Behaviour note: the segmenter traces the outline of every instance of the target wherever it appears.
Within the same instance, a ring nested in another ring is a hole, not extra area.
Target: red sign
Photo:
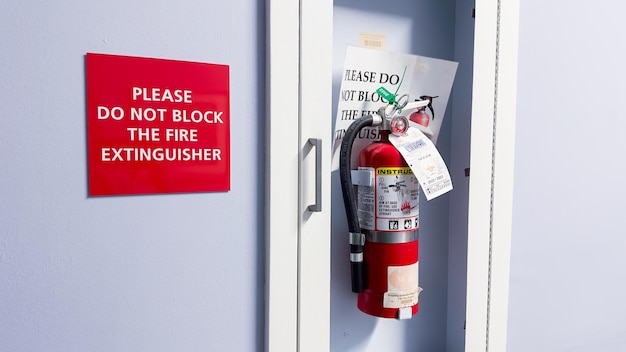
[[[88,162],[89,172],[89,196],[136,194],[226,191],[230,190],[230,141],[229,66],[223,65],[88,53],[86,57]]]

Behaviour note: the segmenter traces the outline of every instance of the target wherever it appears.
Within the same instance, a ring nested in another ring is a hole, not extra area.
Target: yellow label
[[[400,167],[388,168],[382,167],[384,168],[377,168],[376,170],[376,174],[379,175],[408,175],[413,173],[410,167]]]

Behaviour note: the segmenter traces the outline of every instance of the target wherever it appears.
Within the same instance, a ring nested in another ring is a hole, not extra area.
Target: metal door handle
[[[322,183],[322,140],[318,138],[309,138],[307,142],[314,147],[316,152],[315,167],[316,172],[315,177],[315,204],[308,205],[307,209],[312,212],[321,212]]]

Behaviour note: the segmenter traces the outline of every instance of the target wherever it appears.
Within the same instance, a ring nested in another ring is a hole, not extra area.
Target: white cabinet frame
[[[332,78],[332,0],[266,0],[267,40],[267,94],[266,215],[266,351],[279,352],[316,352],[330,350],[330,180]],[[310,211],[307,206],[316,202],[315,191],[321,192],[321,211]],[[310,138],[321,139],[321,146],[313,147],[308,143]],[[321,170],[316,170],[316,153],[321,153]]]
[[[515,0],[476,0],[476,8],[471,136],[470,167],[471,172],[469,194],[466,319],[466,351],[506,351],[506,345],[512,205],[515,122],[516,104],[519,1]]]
[[[327,114],[328,119],[318,120],[323,135],[330,137],[331,106],[327,96],[331,89],[332,0],[267,0],[267,74],[268,108],[267,112],[266,199],[267,266],[266,275],[266,352],[324,351],[329,349],[330,250],[329,245],[330,227],[316,239],[308,238],[306,224],[313,216],[303,216],[302,186],[305,135],[300,132],[304,126],[307,133],[318,133],[311,119]],[[517,53],[519,0],[476,0],[474,63],[468,229],[466,337],[466,351],[502,351],[506,350],[514,147],[517,75]],[[325,211],[329,211],[329,169],[325,169],[324,181]],[[330,141],[324,139],[324,164],[329,166]],[[319,217],[315,228],[326,228],[327,214]]]
[[[299,124],[298,111],[299,91],[298,87],[299,51],[292,48],[298,48],[299,38],[299,2],[285,0],[279,1],[267,1],[266,14],[267,41],[266,45],[267,105],[266,146],[266,207],[265,211],[266,227],[266,291],[265,351],[297,351],[297,298],[298,226],[299,222],[298,209],[298,136]]]

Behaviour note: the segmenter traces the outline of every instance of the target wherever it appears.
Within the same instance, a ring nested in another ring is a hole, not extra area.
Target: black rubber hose
[[[372,126],[374,121],[373,116],[369,115],[355,120],[347,129],[341,144],[340,155],[340,177],[345,209],[348,221],[349,232],[359,234],[361,233],[356,203],[356,198],[352,182],[351,171],[351,153],[353,144],[359,133],[363,128]],[[351,244],[351,271],[352,291],[357,293],[365,291],[365,269],[364,262],[353,260],[353,255],[361,254],[362,258],[363,248],[362,244]]]

